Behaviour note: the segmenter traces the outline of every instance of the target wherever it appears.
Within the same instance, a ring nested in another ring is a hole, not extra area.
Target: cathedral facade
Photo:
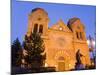
[[[80,51],[80,52],[83,56],[81,58],[82,64],[87,65],[91,64],[90,63],[89,50],[87,43],[86,35],[85,30],[85,28],[83,24],[80,19],[75,17],[70,19],[69,20],[67,24],[64,23],[61,19],[56,23],[50,27],[48,27],[48,25],[50,21],[49,16],[48,18],[48,14],[44,9],[40,8],[37,8],[33,9],[29,15],[28,20],[28,29],[26,34],[27,34],[28,37],[31,33],[32,32],[36,32],[42,34],[42,36],[41,36],[44,42],[45,46],[46,57],[45,66],[50,67],[56,67],[56,71],[65,71],[70,70],[75,68],[76,58],[76,53],[79,49]]]

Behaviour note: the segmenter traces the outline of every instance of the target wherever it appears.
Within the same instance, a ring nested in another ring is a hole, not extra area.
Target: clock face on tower
[[[62,47],[65,45],[66,41],[63,37],[58,37],[57,40],[56,40],[58,45]]]

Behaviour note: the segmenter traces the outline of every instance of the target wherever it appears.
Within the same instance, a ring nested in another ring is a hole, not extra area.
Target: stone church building
[[[36,8],[34,9],[33,9],[29,15],[28,20],[28,29],[26,34],[27,34],[28,37],[32,31],[33,32],[41,33],[42,35],[41,37],[43,38],[45,46],[46,57],[45,66],[50,67],[56,67],[56,71],[63,71],[73,69],[75,68],[76,58],[76,53],[79,49],[80,51],[80,52],[83,56],[82,55],[81,60],[85,67],[85,65],[90,65],[89,49],[87,43],[86,35],[85,30],[85,28],[83,24],[80,19],[75,17],[70,19],[69,20],[67,24],[64,23],[61,19],[56,23],[50,27],[48,27],[48,25],[50,21],[49,17],[47,16],[49,15],[44,9],[40,8]]]

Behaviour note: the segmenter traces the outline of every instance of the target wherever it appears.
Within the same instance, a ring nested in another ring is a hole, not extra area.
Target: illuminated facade
[[[80,51],[83,56],[81,58],[83,64],[86,65],[90,65],[89,49],[87,44],[86,37],[85,28],[83,24],[82,23],[79,18],[74,17],[69,20],[67,25],[60,19],[57,23],[53,25],[49,28],[48,25],[50,21],[48,15],[48,14],[44,9],[40,8],[35,8],[37,9],[33,9],[31,13],[29,14],[28,23],[28,27],[27,36],[29,36],[31,32],[37,32],[43,35],[41,37],[43,38],[45,46],[46,58],[45,66],[54,67],[56,67],[56,70],[59,71],[63,71],[67,70],[74,69],[76,61],[76,58],[75,58],[77,50],[80,49]]]

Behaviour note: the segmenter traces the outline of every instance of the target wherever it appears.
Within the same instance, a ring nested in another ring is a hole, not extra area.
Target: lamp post
[[[89,35],[88,39],[87,40],[88,45],[89,47],[90,55],[91,65],[95,65],[95,57],[94,52],[95,46],[95,42],[94,38]]]

